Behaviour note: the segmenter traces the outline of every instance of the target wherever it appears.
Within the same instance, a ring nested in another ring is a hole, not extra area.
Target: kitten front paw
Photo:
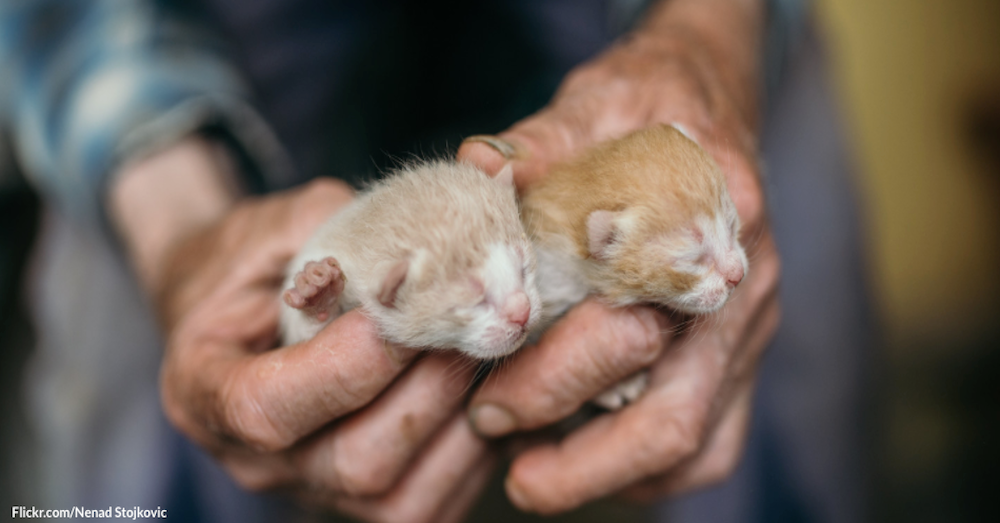
[[[345,287],[346,279],[336,259],[331,256],[317,262],[308,262],[304,267],[294,278],[294,287],[287,289],[283,295],[284,302],[291,307],[300,310],[320,323],[329,320],[331,310]]]

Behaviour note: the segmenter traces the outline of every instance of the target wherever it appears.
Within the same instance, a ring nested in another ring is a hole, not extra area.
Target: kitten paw
[[[294,278],[294,287],[286,290],[283,295],[285,303],[294,308],[302,311],[319,322],[325,322],[330,316],[330,312],[343,290],[346,280],[337,261],[331,256],[317,262],[308,262],[304,267]]]
[[[622,381],[600,394],[592,400],[593,403],[610,411],[617,411],[627,404],[636,401],[645,391],[648,385],[648,371],[644,370]]]

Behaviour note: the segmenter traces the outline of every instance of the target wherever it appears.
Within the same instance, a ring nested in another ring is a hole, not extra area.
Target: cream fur
[[[320,227],[289,266],[284,290],[294,286],[293,277],[309,262],[332,256],[338,260],[347,280],[338,308],[327,322],[321,324],[299,310],[282,303],[281,328],[286,345],[311,338],[338,315],[357,306],[374,320],[384,338],[400,345],[425,348],[456,348],[475,357],[492,358],[511,352],[524,341],[523,335],[507,332],[504,320],[497,318],[496,309],[479,305],[484,299],[489,306],[522,289],[532,305],[529,326],[537,322],[542,310],[534,280],[535,262],[533,250],[521,226],[513,186],[492,179],[472,165],[445,161],[435,161],[407,166],[370,189]],[[396,296],[395,307],[386,307],[377,301],[381,286],[390,269],[402,259],[410,259],[409,271]]]

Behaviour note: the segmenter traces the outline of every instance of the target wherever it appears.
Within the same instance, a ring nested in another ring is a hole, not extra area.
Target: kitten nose
[[[744,277],[744,270],[742,264],[738,264],[726,272],[725,276],[728,284],[734,286],[734,287],[740,283]]]
[[[526,324],[529,318],[531,307],[527,294],[523,291],[519,290],[509,295],[504,304],[502,311],[504,317],[510,322],[522,326]]]

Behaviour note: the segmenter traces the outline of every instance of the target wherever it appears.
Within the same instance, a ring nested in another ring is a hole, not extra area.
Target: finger
[[[500,172],[505,165],[516,157],[516,151],[511,144],[496,136],[484,135],[477,135],[466,138],[461,145],[456,155],[456,160],[473,164],[492,176]]]
[[[253,492],[270,492],[296,489],[302,484],[299,470],[286,452],[270,453],[263,453],[242,447],[231,447],[219,452],[215,453],[215,457],[227,472],[241,488]]]
[[[780,306],[778,298],[781,264],[772,236],[766,232],[759,243],[758,248],[750,262],[748,274],[736,289],[721,313],[724,320],[717,328],[727,345],[733,349],[730,363],[731,371],[734,375],[742,375],[754,372],[756,365],[780,323]]]
[[[561,135],[562,122],[551,122],[559,128],[549,128],[545,126],[551,121],[542,112],[516,125],[512,129],[491,137],[490,141],[480,141],[470,137],[460,147],[456,156],[458,160],[470,162],[492,175],[498,173],[505,164],[510,162],[513,168],[515,185],[521,191],[543,175],[552,163],[570,158],[574,149],[570,149],[566,140],[562,139],[548,147],[538,141]],[[525,131],[515,131],[519,125],[524,126]]]
[[[636,127],[632,117],[621,117],[625,112],[619,110],[620,100],[613,98],[582,96],[557,97],[550,106],[518,122],[508,129],[493,136],[500,145],[473,141],[464,142],[458,152],[457,159],[470,161],[490,173],[496,173],[508,160],[512,164],[516,186],[522,190],[544,176],[553,165],[570,160],[587,148],[601,141],[622,136]]]
[[[686,344],[664,356],[664,362],[652,370],[652,388],[635,403],[616,413],[601,416],[571,434],[559,443],[540,445],[524,452],[514,460],[506,481],[507,493],[513,503],[523,510],[548,514],[572,509],[587,501],[613,493],[641,479],[668,469],[689,458],[698,450],[713,401],[724,373],[715,354],[702,345]]]
[[[744,300],[728,305],[731,312],[730,321],[717,328],[708,323],[700,325],[695,329],[715,329],[718,333],[719,347],[723,353],[729,352],[726,379],[722,384],[729,399],[713,432],[699,456],[670,473],[676,486],[673,491],[682,492],[717,482],[727,476],[735,466],[741,453],[750,416],[758,363],[780,322],[781,312],[777,284],[780,265],[773,243],[756,261],[754,277],[746,283]],[[699,334],[695,330],[691,336],[693,344],[699,344]],[[740,336],[734,342],[733,336]]]
[[[349,204],[353,197],[353,191],[345,182],[331,178],[317,178],[302,186],[281,193],[261,201],[261,205],[269,205],[275,208],[272,213],[262,212],[254,214],[258,219],[257,227],[281,229],[284,235],[274,237],[284,239],[285,243],[282,247],[291,250],[293,255],[302,246],[319,226],[338,210]]]
[[[368,407],[348,418],[323,437],[308,445],[297,459],[301,464],[303,476],[313,487],[345,492],[353,496],[372,496],[384,493],[395,484],[400,476],[431,437],[459,411],[475,371],[475,362],[456,353],[432,353],[418,361],[396,383]]]
[[[441,433],[437,435],[401,481],[388,494],[375,498],[338,498],[336,504],[341,510],[369,521],[418,523],[436,521],[434,517],[443,510],[444,506],[452,501],[452,496],[468,478],[479,477],[475,472],[482,468],[492,469],[496,461],[486,443],[472,432],[463,416],[456,415]]]
[[[303,187],[260,200],[249,200],[237,207],[226,219],[207,228],[175,247],[166,264],[162,287],[156,291],[157,312],[166,332],[170,332],[183,319],[198,319],[200,313],[227,306],[232,300],[232,293],[262,284],[273,285],[282,278],[288,262],[320,224],[338,209],[346,205],[353,198],[350,189],[341,181],[317,180]],[[197,329],[200,325],[187,325],[187,329]]]
[[[780,305],[777,299],[777,288],[769,283],[777,280],[778,261],[773,245],[757,262],[756,280],[752,284],[750,299],[762,304],[754,308],[740,345],[743,349],[735,353],[729,364],[729,381],[733,390],[727,407],[713,428],[704,446],[695,456],[664,474],[650,478],[630,487],[623,493],[626,497],[639,501],[650,501],[668,495],[674,495],[706,487],[719,482],[730,476],[738,465],[743,452],[751,414],[757,363],[764,348],[773,336],[780,319]]]
[[[256,355],[248,355],[242,345],[212,338],[177,344],[179,354],[168,359],[164,367],[164,403],[171,418],[180,426],[196,432],[203,426],[208,428],[217,441],[239,441],[258,450],[273,451],[284,449],[328,422],[368,403],[394,379],[414,355],[413,351],[390,348],[380,339],[373,324],[359,312],[353,311],[340,317],[309,341]]]
[[[468,477],[458,484],[457,490],[449,495],[441,511],[432,521],[442,523],[458,523],[466,520],[466,516],[473,507],[495,472],[495,466],[498,459],[495,455],[489,454],[482,464],[474,468]]]
[[[557,444],[540,445],[520,455],[513,464],[507,480],[508,495],[521,509],[554,512],[570,509],[584,502],[616,492],[644,478],[660,474],[693,459],[706,443],[707,431],[723,410],[742,407],[749,414],[749,404],[733,406],[734,400],[748,402],[747,383],[752,381],[756,364],[766,343],[777,324],[778,310],[776,292],[777,270],[776,256],[762,257],[757,266],[761,269],[748,276],[743,301],[726,304],[726,321],[718,326],[709,321],[698,322],[680,345],[663,355],[651,369],[649,390],[638,401],[619,412],[596,419]],[[734,463],[740,444],[729,446],[734,455],[712,454],[719,462],[705,463],[702,469],[693,469],[687,479],[679,479],[675,488],[708,480]],[[737,418],[724,435],[734,437],[742,426]]]
[[[754,150],[741,147],[731,135],[720,131],[707,139],[702,146],[713,158],[726,176],[728,190],[742,222],[741,233],[741,244],[748,246],[748,238],[751,242],[766,230],[766,200]]]
[[[625,489],[622,493],[623,497],[634,501],[649,502],[668,496],[703,488],[720,482],[729,477],[738,465],[743,452],[750,419],[753,387],[753,380],[747,380],[742,384],[736,397],[712,431],[704,448],[691,459],[664,474],[647,479]]]
[[[537,345],[525,349],[505,367],[491,375],[477,393],[470,404],[470,419],[481,434],[495,437],[520,429],[536,428],[561,419],[575,411],[585,402],[624,378],[649,365],[660,355],[670,336],[664,315],[648,307],[613,308],[591,298],[576,307],[546,333]]]

